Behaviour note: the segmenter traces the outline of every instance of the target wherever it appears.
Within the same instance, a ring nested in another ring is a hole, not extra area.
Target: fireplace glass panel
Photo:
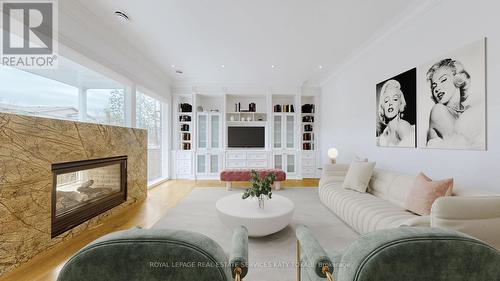
[[[56,197],[56,216],[75,209],[81,206],[103,198],[113,193],[119,192],[121,187],[121,168],[119,162],[117,164],[61,174],[57,174]]]

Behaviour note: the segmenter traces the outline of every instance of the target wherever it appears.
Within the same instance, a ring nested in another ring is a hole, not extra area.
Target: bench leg
[[[232,190],[232,186],[230,181],[226,181],[225,183],[226,189],[227,191],[231,191]]]
[[[275,181],[275,190],[280,190],[281,188],[281,182],[277,181]]]

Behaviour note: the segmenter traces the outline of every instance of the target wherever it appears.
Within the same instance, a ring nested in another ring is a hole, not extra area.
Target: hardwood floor
[[[195,188],[224,188],[224,183],[217,180],[170,180],[153,188],[148,191],[148,197],[143,201],[136,204],[129,209],[121,213],[111,217],[102,224],[93,229],[62,243],[47,251],[37,256],[13,271],[0,277],[0,281],[55,281],[60,270],[66,261],[80,249],[92,241],[104,235],[115,231],[128,229],[135,226],[140,226],[144,228],[148,228],[155,224],[158,220],[177,204]],[[282,188],[293,188],[314,187],[318,187],[318,179],[305,179],[301,180],[287,180],[282,184]],[[242,188],[249,185],[247,183],[234,183],[233,188]]]

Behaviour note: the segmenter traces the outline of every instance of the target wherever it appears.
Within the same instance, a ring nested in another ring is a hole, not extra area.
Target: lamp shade
[[[338,150],[335,148],[330,148],[327,153],[329,158],[332,159],[336,159],[338,155]]]

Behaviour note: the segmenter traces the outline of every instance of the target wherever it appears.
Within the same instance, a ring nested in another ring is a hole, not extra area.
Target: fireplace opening
[[[126,201],[127,197],[127,156],[116,157],[52,164],[53,180],[52,203],[52,227],[51,232],[52,238],[75,227],[80,224]]]

